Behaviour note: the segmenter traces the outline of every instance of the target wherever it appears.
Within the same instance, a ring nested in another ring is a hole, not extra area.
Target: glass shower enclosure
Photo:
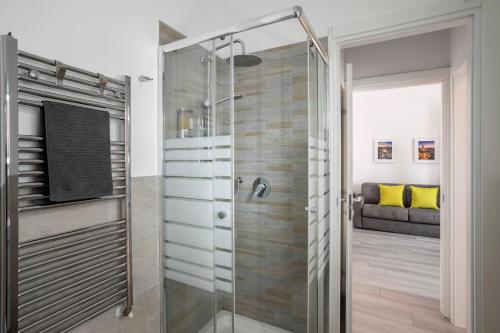
[[[161,46],[163,135],[162,226],[162,332],[328,332],[328,321],[330,198],[330,114],[328,110],[328,76],[327,53],[310,26],[300,7],[294,7],[214,32]],[[291,31],[294,38],[280,38],[279,31]]]

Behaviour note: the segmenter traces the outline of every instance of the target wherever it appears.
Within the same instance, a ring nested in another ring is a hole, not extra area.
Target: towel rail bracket
[[[56,75],[57,83],[59,84],[63,84],[63,81],[66,74],[67,68],[67,66],[63,63],[59,61],[56,60],[55,62],[56,66]]]
[[[108,81],[105,76],[99,73],[98,75],[99,79],[99,93],[102,95],[104,95],[105,89],[108,83]]]

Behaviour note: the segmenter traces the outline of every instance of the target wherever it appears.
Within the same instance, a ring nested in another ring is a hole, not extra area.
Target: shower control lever
[[[254,196],[260,197],[265,190],[266,189],[266,185],[261,183],[257,185],[254,192]]]
[[[224,210],[222,210],[217,213],[219,214],[217,214],[220,219],[222,219],[226,218],[227,214],[228,213]]]
[[[271,191],[271,186],[270,182],[266,178],[260,177],[254,181],[253,186],[253,192],[252,196],[259,198],[265,198],[270,195]]]

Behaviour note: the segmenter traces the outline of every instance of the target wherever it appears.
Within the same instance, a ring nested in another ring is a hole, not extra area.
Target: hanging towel
[[[50,201],[61,202],[94,198],[111,195],[113,190],[111,167],[110,144],[110,124],[108,112],[72,105],[49,101],[44,101],[44,112],[46,136],[46,148],[49,182]]]

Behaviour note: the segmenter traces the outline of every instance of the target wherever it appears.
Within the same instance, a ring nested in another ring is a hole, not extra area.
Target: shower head
[[[240,44],[241,48],[241,54],[239,55],[235,55],[233,56],[234,62],[234,66],[237,67],[252,67],[258,65],[262,62],[262,59],[254,55],[250,55],[246,54],[245,49],[245,45],[242,39],[234,39],[233,44],[237,44],[236,43]],[[216,50],[219,50],[230,45],[230,42],[217,46]],[[225,62],[230,63],[231,58],[227,58]]]
[[[252,67],[258,65],[262,62],[261,58],[254,55],[251,55],[243,54],[241,55],[235,55],[234,58],[234,66],[239,67]],[[229,62],[230,58],[226,60]]]

